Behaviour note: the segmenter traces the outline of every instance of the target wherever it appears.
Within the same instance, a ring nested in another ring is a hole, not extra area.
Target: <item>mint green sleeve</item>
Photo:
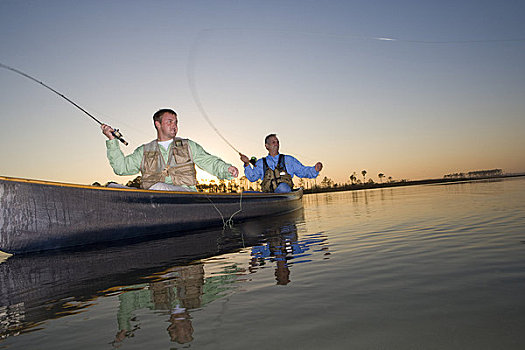
[[[112,140],[106,140],[107,153],[107,157],[111,166],[113,169],[115,174],[120,175],[134,175],[140,172],[140,166],[142,161],[143,153],[143,146],[138,147],[131,155],[125,156],[121,150],[117,138]]]
[[[146,308],[152,308],[153,306],[151,299],[152,298],[150,289],[141,289],[139,290],[132,290],[124,292],[118,296],[119,302],[119,306],[117,314],[117,321],[119,326],[119,330],[132,330],[131,320],[134,316],[135,311]],[[137,285],[133,287],[142,287],[144,285]]]
[[[223,160],[216,156],[212,155],[208,153],[198,144],[192,140],[188,140],[195,164],[200,168],[208,173],[217,177],[220,179],[224,179],[229,180],[233,178],[229,172],[228,173],[228,168],[232,165],[223,161]]]

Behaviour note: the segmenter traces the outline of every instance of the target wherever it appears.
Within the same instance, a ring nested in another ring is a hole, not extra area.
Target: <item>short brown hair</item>
[[[170,109],[161,109],[154,113],[153,118],[154,123],[158,121],[160,123],[162,122],[162,118],[163,114],[168,113],[177,116],[177,114],[174,110]]]

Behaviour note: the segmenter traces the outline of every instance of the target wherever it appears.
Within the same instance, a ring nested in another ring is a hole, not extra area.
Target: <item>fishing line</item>
[[[70,103],[83,112],[91,118],[100,125],[104,124],[87,111],[76,103],[61,93],[49,86],[33,77],[32,76],[17,69],[4,64],[0,62],[0,67],[12,71],[33,81],[41,85],[50,90]],[[124,144],[128,146],[128,141],[124,140],[123,136],[118,129],[114,129],[112,133],[115,138],[116,138]]]
[[[210,197],[209,197],[206,193],[205,196],[210,202],[215,209],[219,214],[223,223],[223,230],[225,230],[228,226],[230,229],[233,228],[234,223],[233,220],[233,216],[239,213],[243,210],[242,207],[242,194],[243,192],[241,190],[240,195],[239,206],[239,210],[238,210],[231,215],[228,220],[225,220],[223,215],[221,211],[219,209],[213,202]]]
[[[227,225],[231,228],[232,228],[234,223],[233,221],[233,217],[237,214],[241,212],[242,212],[242,197],[243,193],[241,190],[240,195],[239,206],[239,210],[238,210],[232,214],[228,220],[226,221],[226,225]]]
[[[199,41],[202,31],[198,35],[193,45],[190,49],[189,58],[187,68],[187,77],[190,89],[193,99],[197,106],[201,114],[212,128],[222,140],[226,142],[236,153],[240,154],[240,152],[221,134],[217,128],[213,123],[209,117],[200,99],[197,89],[195,81],[194,72],[195,68],[194,61],[195,63],[196,52]]]

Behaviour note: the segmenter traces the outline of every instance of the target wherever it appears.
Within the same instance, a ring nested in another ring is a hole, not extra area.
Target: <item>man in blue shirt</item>
[[[301,178],[314,178],[318,176],[323,166],[321,162],[316,163],[315,166],[305,166],[292,156],[279,154],[279,141],[276,134],[271,134],[265,137],[265,146],[268,151],[268,156],[258,160],[252,168],[250,161],[246,155],[240,153],[240,158],[244,165],[245,175],[249,181],[253,182],[262,179],[261,187],[264,192],[270,192],[283,193],[290,192],[293,187],[292,179],[294,175]]]

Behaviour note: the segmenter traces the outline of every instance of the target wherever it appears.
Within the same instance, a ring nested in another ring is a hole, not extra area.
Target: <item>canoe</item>
[[[9,253],[23,253],[46,250],[67,248],[107,242],[123,241],[129,239],[144,239],[156,236],[225,225],[229,218],[237,222],[259,217],[283,214],[302,208],[302,188],[285,194],[269,193],[215,193],[158,191],[124,188],[112,188],[6,177],[0,176],[0,250]]]

